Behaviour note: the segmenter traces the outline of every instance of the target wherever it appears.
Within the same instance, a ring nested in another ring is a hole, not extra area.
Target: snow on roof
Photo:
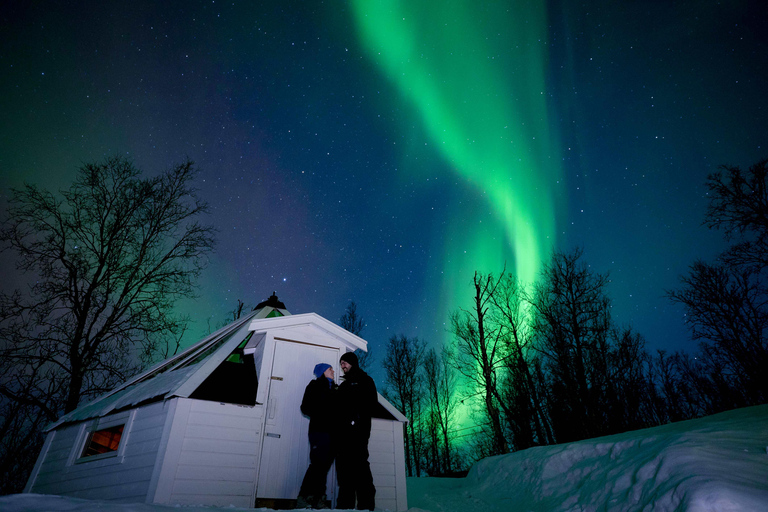
[[[58,419],[47,427],[45,431],[50,431],[60,425],[102,416],[149,401],[162,399],[179,388],[194,374],[202,369],[206,373],[197,380],[203,379],[216,365],[203,366],[195,363],[195,359],[204,356],[210,351],[209,357],[224,347],[237,342],[227,343],[239,331],[247,331],[248,321],[259,313],[253,312],[210,335],[179,354],[163,361],[152,368],[130,379],[110,392],[104,394]],[[228,353],[217,359],[223,359]]]
[[[345,346],[367,350],[367,341],[314,313],[291,315],[289,311],[270,307],[265,307],[253,311],[201,340],[179,354],[167,359],[90,402],[63,416],[46,428],[47,432],[63,424],[99,417],[150,401],[166,399],[174,396],[189,397],[204,380],[231,352],[250,331],[256,331],[309,328],[323,333]],[[380,402],[399,422],[408,420],[381,396]]]
[[[47,427],[47,431],[51,430],[62,424],[81,421],[92,418],[99,417],[133,406],[156,399],[162,399],[180,383],[187,379],[197,368],[193,366],[160,374],[148,380],[132,385],[104,398],[99,398],[63,416]]]
[[[378,397],[378,401],[385,409],[388,412],[398,421],[403,423],[407,423],[410,421],[399,411],[385,398],[381,394],[377,392]]]

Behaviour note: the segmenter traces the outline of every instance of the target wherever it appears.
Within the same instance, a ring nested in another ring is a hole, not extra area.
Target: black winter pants
[[[336,458],[336,462],[339,491],[336,508],[345,509],[374,510],[375,504],[375,489],[368,459],[368,437],[352,436],[343,441]]]
[[[300,496],[307,498],[311,497],[322,498],[326,493],[326,487],[327,475],[334,459],[334,452],[330,434],[322,432],[313,432],[309,434],[310,450],[310,464],[305,474],[300,490]]]

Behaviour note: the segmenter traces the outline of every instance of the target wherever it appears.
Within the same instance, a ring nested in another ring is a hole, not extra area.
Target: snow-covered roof
[[[177,371],[169,372],[158,375],[149,380],[123,388],[115,393],[109,393],[86,404],[63,416],[49,426],[46,430],[51,430],[62,424],[81,421],[92,418],[101,417],[116,411],[135,406],[145,402],[163,398],[180,383],[186,380],[198,368],[188,367]]]
[[[287,310],[269,306],[265,306],[246,315],[213,333],[179,354],[165,360],[146,371],[130,379],[111,391],[63,416],[46,428],[47,432],[62,424],[82,421],[102,416],[147,402],[162,400],[174,397],[189,397],[218,366],[232,353],[252,330],[256,334],[270,330],[279,338],[279,331],[290,329],[291,335],[320,333],[325,337],[329,337],[350,350],[367,350],[367,342],[337,325],[314,313],[292,315]],[[380,402],[399,422],[408,420],[381,396]]]
[[[378,392],[378,402],[398,421],[403,423],[407,423],[410,421],[398,410],[385,398]]]
[[[143,403],[178,396],[175,392],[196,374],[201,383],[237,346],[247,334],[250,321],[260,315],[263,311],[253,311],[247,315],[218,330],[179,354],[165,360],[146,371],[125,382],[113,390],[78,408],[63,416],[46,428],[48,432],[60,425],[103,416],[130,407]]]

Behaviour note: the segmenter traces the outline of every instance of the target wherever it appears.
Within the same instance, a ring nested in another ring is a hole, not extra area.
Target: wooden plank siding
[[[392,422],[394,438],[394,444],[395,466],[396,470],[395,474],[396,482],[395,486],[397,490],[396,502],[396,506],[390,510],[404,511],[408,510],[407,498],[406,475],[406,467],[404,447],[404,436],[405,424],[398,422]]]
[[[252,507],[257,471],[262,410],[261,406],[253,407],[182,398],[178,398],[178,404],[164,462],[164,466],[154,501],[158,503],[247,507]]]
[[[369,461],[376,491],[376,508],[388,510],[406,510],[405,501],[400,494],[405,494],[405,481],[402,477],[402,487],[398,488],[399,472],[396,463],[396,439],[397,429],[403,430],[401,422],[372,418],[371,436],[369,442]]]
[[[29,491],[34,493],[67,495],[87,499],[104,499],[127,503],[146,501],[147,491],[156,459],[164,422],[164,413],[162,403],[154,403],[136,409],[134,417],[123,434],[120,453],[116,456],[89,461],[77,461],[85,439],[83,423],[63,426],[50,434],[53,438]]]

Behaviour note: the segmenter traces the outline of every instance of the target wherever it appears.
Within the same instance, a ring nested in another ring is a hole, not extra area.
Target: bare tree
[[[768,275],[768,159],[753,165],[746,173],[737,167],[725,166],[708,177],[707,184],[710,191],[710,202],[704,224],[711,228],[723,229],[726,239],[735,243],[719,257],[719,261],[712,264],[697,260],[690,268],[689,273],[681,278],[682,287],[667,293],[672,300],[683,305],[687,313],[686,320],[694,339],[700,342],[701,351],[697,368],[708,373],[708,386],[698,386],[703,390],[708,389],[717,396],[708,396],[715,409],[765,403],[768,399],[768,377],[765,371],[768,361],[768,289],[765,283]]]
[[[506,358],[504,362],[506,373],[500,392],[499,402],[505,410],[508,425],[512,433],[512,439],[516,449],[523,449],[539,444],[550,444],[553,439],[539,383],[536,379],[533,364],[535,353],[532,342],[531,315],[528,296],[522,284],[512,275],[504,275],[500,280],[499,285],[491,298],[497,323],[504,332]]]
[[[736,166],[721,166],[718,171],[709,175],[706,184],[709,191],[710,200],[704,224],[713,229],[723,229],[726,239],[736,243],[720,257],[727,264],[763,269],[768,266],[768,160],[762,160],[749,168],[746,173]]]
[[[24,487],[44,440],[43,428],[53,419],[47,412],[56,409],[55,398],[61,395],[55,387],[55,382],[48,380],[51,389],[47,390],[50,398],[44,400],[44,410],[37,403],[27,399],[31,387],[37,380],[44,379],[45,375],[40,371],[41,365],[39,361],[20,368],[0,360],[0,374],[3,380],[17,379],[18,386],[13,389],[14,396],[10,397],[6,395],[0,396],[0,494],[20,493]],[[26,374],[21,371],[31,372]]]
[[[344,315],[340,318],[339,325],[346,330],[360,337],[365,325],[363,318],[358,315],[356,303],[351,300],[345,311]],[[374,361],[372,350],[369,344],[367,351],[355,350],[355,354],[358,356],[359,366],[366,371],[370,368]]]
[[[607,403],[610,432],[619,432],[659,425],[654,409],[655,384],[651,378],[649,354],[645,350],[645,339],[630,327],[612,327],[609,334],[610,339],[608,396],[611,400]]]
[[[700,382],[704,374],[696,368],[695,359],[686,353],[676,352],[669,356],[663,351],[658,351],[654,364],[659,369],[658,373],[659,377],[658,382],[663,398],[667,414],[666,421],[679,421],[702,416],[708,409],[706,397],[698,393],[701,388]]]
[[[723,403],[726,408],[764,403],[768,397],[768,376],[765,371],[768,360],[768,308],[765,304],[768,297],[768,291],[763,283],[764,278],[761,272],[749,265],[708,264],[700,261],[693,264],[688,275],[682,277],[683,288],[668,293],[673,301],[683,304],[687,313],[686,320],[694,339],[701,342],[703,370],[720,373],[723,383],[742,396],[735,404]],[[723,390],[712,389],[719,394]]]
[[[608,335],[610,323],[610,302],[605,292],[608,276],[594,273],[582,260],[582,251],[578,249],[570,253],[555,252],[550,263],[545,268],[532,303],[535,309],[535,328],[537,339],[537,348],[541,353],[549,379],[550,416],[557,442],[570,441],[603,434],[606,420],[605,400],[608,382]]]
[[[0,232],[0,241],[18,255],[18,269],[32,280],[29,290],[0,296],[0,364],[5,371],[0,379],[0,396],[4,404],[27,405],[49,420],[76,408],[82,399],[93,397],[138,371],[142,365],[168,352],[168,343],[176,343],[186,321],[174,314],[174,300],[192,295],[195,281],[214,246],[213,229],[198,222],[206,207],[191,184],[196,171],[191,161],[176,165],[154,178],[139,178],[140,172],[125,158],[113,157],[101,163],[83,165],[73,186],[57,195],[32,185],[14,191],[7,213],[8,219]],[[26,423],[33,429],[40,426],[36,419]]]
[[[350,301],[344,313],[340,319],[340,326],[346,330],[360,337],[360,335],[365,326],[365,322],[357,313],[357,307],[355,301]]]
[[[427,391],[426,406],[427,415],[426,428],[429,446],[427,450],[430,456],[431,475],[451,473],[454,468],[454,457],[451,431],[453,427],[453,419],[456,407],[456,400],[454,390],[456,381],[453,369],[450,363],[450,354],[444,350],[439,353],[432,347],[426,354],[424,360],[424,374]]]
[[[244,308],[245,308],[246,304],[242,301],[239,298],[237,302],[238,302],[236,307],[231,311],[232,317],[232,321],[234,321],[238,320],[241,316]]]
[[[382,363],[386,376],[384,394],[398,410],[402,411],[409,420],[405,428],[405,456],[409,476],[419,476],[421,472],[422,440],[422,425],[423,377],[421,369],[424,363],[425,345],[417,338],[409,338],[403,335],[393,336],[388,340],[385,357]]]
[[[488,418],[492,435],[492,453],[497,454],[507,453],[509,449],[504,433],[502,413],[498,397],[499,374],[502,370],[505,356],[504,334],[502,329],[493,323],[489,310],[492,306],[492,299],[503,276],[495,278],[491,275],[486,276],[475,272],[473,279],[474,293],[472,310],[458,310],[451,314],[451,329],[455,340],[454,364],[459,373],[464,376],[472,389],[472,393],[482,397],[483,409]]]
[[[65,413],[75,408],[82,397],[100,392],[135,369],[136,360],[150,360],[162,342],[182,329],[184,322],[173,315],[173,299],[188,297],[213,245],[212,228],[199,224],[197,218],[207,209],[191,186],[195,168],[191,161],[175,166],[156,178],[140,179],[138,170],[126,159],[109,157],[103,164],[85,164],[73,186],[60,197],[31,185],[15,191],[8,213],[9,221],[0,234],[0,241],[7,243],[19,256],[19,269],[37,276],[28,298],[17,293],[2,298],[3,326],[0,338],[4,343],[2,357],[23,361],[25,357],[46,358],[66,383]]]

